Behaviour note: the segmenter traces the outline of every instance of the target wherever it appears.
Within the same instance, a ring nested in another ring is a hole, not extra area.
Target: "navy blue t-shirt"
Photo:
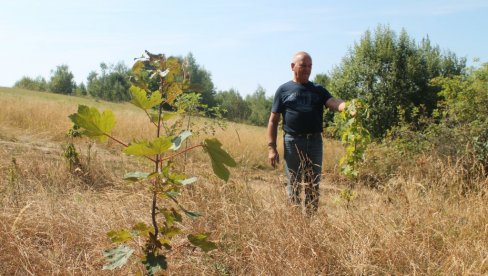
[[[283,128],[286,133],[295,134],[313,133],[322,132],[323,114],[325,103],[333,96],[323,87],[310,82],[303,84],[297,83],[293,81],[289,81],[278,88],[275,95],[271,111],[277,113],[281,113],[283,117]]]

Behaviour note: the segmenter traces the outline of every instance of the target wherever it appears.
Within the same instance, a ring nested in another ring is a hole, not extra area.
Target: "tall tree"
[[[72,94],[72,93],[76,86],[76,84],[74,81],[74,76],[69,69],[68,65],[59,65],[53,72],[52,70],[52,75],[48,85],[51,92],[65,94]]]
[[[192,53],[190,53],[185,57],[184,61],[187,72],[189,75],[189,85],[187,90],[190,92],[195,92],[201,94],[202,103],[207,105],[211,107],[215,106],[215,93],[216,93],[214,85],[212,81],[210,72],[204,68],[197,64],[196,60]]]
[[[420,110],[424,111],[427,116],[434,110],[437,104],[439,87],[430,85],[429,80],[437,76],[462,74],[466,64],[464,58],[458,59],[452,52],[442,56],[438,47],[432,47],[428,38],[422,40],[419,47],[414,40],[410,39],[406,31],[402,30],[399,36],[387,26],[378,25],[374,33],[366,31],[359,43],[356,43],[347,56],[343,59],[341,64],[332,71],[329,87],[332,93],[344,99],[359,98],[369,106],[370,115],[366,126],[373,137],[382,137],[389,129],[400,121],[400,114],[404,114],[405,120],[414,121],[414,114]]]
[[[251,111],[248,120],[253,124],[263,126],[267,125],[269,114],[272,104],[272,97],[266,97],[266,93],[265,89],[259,86],[253,94],[246,96],[246,101]]]
[[[129,86],[130,88],[129,77],[130,71],[124,63],[120,62],[115,65],[108,65],[105,63],[100,63],[100,74],[94,71],[90,72],[87,81],[87,87],[88,93],[94,97],[110,101],[126,101],[130,100]]]
[[[235,121],[241,122],[247,119],[251,112],[247,104],[236,89],[231,89],[227,91],[220,91],[216,93],[215,98],[215,104],[226,110],[224,117],[230,120]]]

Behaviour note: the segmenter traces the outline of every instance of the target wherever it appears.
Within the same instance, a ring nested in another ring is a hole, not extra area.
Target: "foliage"
[[[226,124],[222,119],[226,111],[220,106],[210,107],[206,104],[202,103],[202,95],[198,93],[183,93],[177,97],[174,106],[177,110],[177,113],[183,115],[178,118],[182,121],[176,120],[172,126],[175,130],[177,125],[183,125],[186,121],[186,129],[192,131],[193,135],[198,135],[202,133],[214,135],[217,129],[218,128],[222,130],[226,128]],[[196,124],[192,121],[192,117],[203,117],[208,115],[212,119],[205,120],[203,124]]]
[[[439,86],[429,83],[430,79],[439,76],[448,76],[463,75],[466,62],[464,58],[459,59],[453,54],[449,52],[443,55],[438,46],[432,47],[428,37],[422,40],[420,44],[416,45],[415,41],[409,37],[405,30],[402,30],[399,36],[388,27],[379,25],[374,33],[367,31],[360,40],[350,51],[349,55],[344,58],[341,64],[332,71],[329,89],[337,96],[344,99],[360,98],[369,108],[370,116],[365,126],[374,138],[382,138],[388,130],[399,122],[400,109],[405,110],[405,118],[410,122],[416,123],[412,115],[414,107],[424,105],[426,114],[430,115],[437,106]]]
[[[488,124],[479,134],[478,136],[474,137],[473,141],[475,154],[478,161],[483,164],[485,171],[488,171]]]
[[[349,188],[344,188],[342,189],[341,189],[338,195],[334,198],[334,202],[340,204],[338,203],[343,204],[348,208],[350,207],[351,203],[357,197],[357,193]]]
[[[103,269],[115,269],[125,264],[135,250],[129,244],[140,244],[140,238],[145,240],[144,246],[139,249],[143,252],[141,260],[150,276],[160,270],[167,268],[166,253],[172,249],[171,242],[172,238],[182,232],[181,224],[183,214],[193,219],[201,215],[196,212],[185,209],[180,203],[177,198],[184,186],[194,182],[196,178],[189,178],[184,175],[174,172],[172,160],[176,157],[190,150],[200,147],[209,154],[214,172],[219,178],[228,181],[230,173],[227,167],[232,167],[236,166],[234,159],[222,149],[222,145],[217,139],[209,139],[188,148],[182,149],[182,144],[191,135],[191,131],[185,130],[176,135],[162,135],[163,126],[168,117],[164,115],[175,113],[165,111],[162,106],[174,106],[176,98],[182,93],[185,86],[185,81],[181,72],[181,64],[177,58],[171,57],[167,58],[161,54],[152,54],[146,51],[147,55],[137,59],[132,69],[133,74],[131,80],[133,85],[130,89],[133,98],[131,103],[143,110],[147,115],[149,121],[156,127],[156,138],[144,140],[134,140],[128,144],[121,141],[110,135],[115,123],[115,118],[109,109],[101,113],[95,108],[80,105],[77,113],[70,115],[72,122],[81,129],[81,133],[86,136],[103,141],[110,139],[122,145],[124,154],[144,157],[154,163],[154,170],[150,172],[136,172],[128,173],[124,179],[134,182],[144,181],[150,183],[153,198],[151,212],[151,225],[141,222],[128,229],[112,230],[107,234],[113,243],[120,245],[105,252],[108,262]],[[215,244],[207,239],[208,234],[191,234],[187,236],[190,243],[206,252],[216,248]],[[159,80],[158,90],[151,91],[146,80],[146,75]],[[157,201],[165,201],[163,205]],[[153,113],[155,107],[157,112]]]
[[[465,76],[436,77],[431,81],[433,86],[440,86],[438,108],[434,110],[432,118],[419,115],[417,121],[427,126],[420,130],[416,125],[402,119],[399,124],[388,131],[381,144],[374,147],[374,152],[370,151],[361,172],[373,176],[378,180],[385,180],[393,174],[397,174],[400,169],[409,170],[418,166],[418,160],[429,158],[448,163],[454,161],[461,171],[459,177],[465,177],[462,192],[477,190],[479,186],[472,180],[488,172],[488,65],[484,64],[477,68],[468,68]],[[402,111],[399,118],[404,118]]]
[[[60,65],[53,71],[48,85],[51,92],[63,94],[72,94],[77,84],[74,81],[74,76],[67,65]]]
[[[115,102],[122,101],[128,101],[131,97],[129,90],[130,85],[129,78],[130,72],[123,62],[119,62],[118,64],[110,66],[104,63],[100,64],[101,73],[93,72],[95,71],[90,72],[87,81],[87,92],[93,97]]]
[[[267,97],[266,96],[266,91],[262,87],[258,87],[256,91],[253,94],[246,96],[246,101],[248,106],[251,111],[248,119],[252,124],[256,125],[263,126],[267,125],[270,112],[272,104],[272,99]]]
[[[231,121],[242,122],[246,120],[249,116],[251,112],[247,102],[242,98],[236,89],[231,89],[227,91],[219,91],[215,96],[215,101],[217,105],[221,107],[226,111],[224,117]]]
[[[189,77],[188,91],[200,94],[201,96],[201,103],[210,107],[216,106],[215,97],[215,89],[214,85],[212,81],[210,72],[201,66],[197,64],[196,60],[192,53],[189,53],[184,60],[184,65],[186,70]]]
[[[41,91],[46,91],[47,89],[47,83],[45,79],[43,77],[39,76],[35,79],[29,78],[31,77],[24,76],[18,81],[14,84],[15,89],[16,88],[21,88],[30,90]]]
[[[76,149],[73,143],[71,142],[65,146],[63,154],[67,161],[68,162],[69,170],[72,171],[78,166],[80,165],[79,154]]]
[[[330,78],[327,74],[318,74],[314,77],[314,81],[313,82],[324,87],[328,87],[330,83],[331,79]]]
[[[432,82],[443,87],[439,94],[443,99],[436,113],[439,118],[439,123],[452,131],[459,132],[466,139],[463,139],[464,145],[456,145],[462,147],[466,144],[472,145],[477,159],[488,169],[488,68],[488,63],[484,63],[478,68],[471,68],[466,76],[439,77],[432,80]]]
[[[84,96],[88,95],[88,92],[86,87],[84,83],[82,81],[75,89],[74,94],[77,96]]]
[[[340,161],[341,171],[346,176],[354,178],[358,176],[358,171],[360,163],[363,162],[364,154],[370,141],[370,135],[366,128],[363,125],[368,113],[368,110],[365,105],[359,100],[355,99],[346,103],[345,111],[336,114],[334,119],[335,126],[341,137],[341,141],[345,148],[346,152]]]

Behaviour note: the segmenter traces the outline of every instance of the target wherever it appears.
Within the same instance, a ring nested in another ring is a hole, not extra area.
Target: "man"
[[[335,98],[323,87],[315,84],[309,80],[312,67],[312,58],[307,52],[298,52],[293,56],[291,67],[293,74],[293,79],[283,84],[277,89],[274,99],[268,124],[267,132],[269,152],[268,157],[270,163],[274,168],[279,162],[279,156],[276,145],[277,137],[277,130],[281,114],[283,118],[285,171],[288,179],[287,192],[292,204],[300,205],[301,183],[304,178],[304,202],[306,209],[309,214],[317,211],[319,198],[319,184],[321,175],[323,147],[322,136],[323,111],[325,106],[332,110],[341,111],[345,110],[345,101]]]

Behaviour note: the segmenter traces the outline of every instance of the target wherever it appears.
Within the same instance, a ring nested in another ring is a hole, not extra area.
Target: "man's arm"
[[[269,119],[267,130],[268,146],[269,151],[268,154],[268,158],[270,163],[274,168],[279,162],[279,155],[277,151],[277,144],[276,146],[277,138],[278,126],[280,119],[280,113],[271,112]]]
[[[330,109],[334,111],[340,111],[340,112],[344,110],[346,105],[344,101],[342,99],[336,98],[330,98],[326,103],[325,105]]]

